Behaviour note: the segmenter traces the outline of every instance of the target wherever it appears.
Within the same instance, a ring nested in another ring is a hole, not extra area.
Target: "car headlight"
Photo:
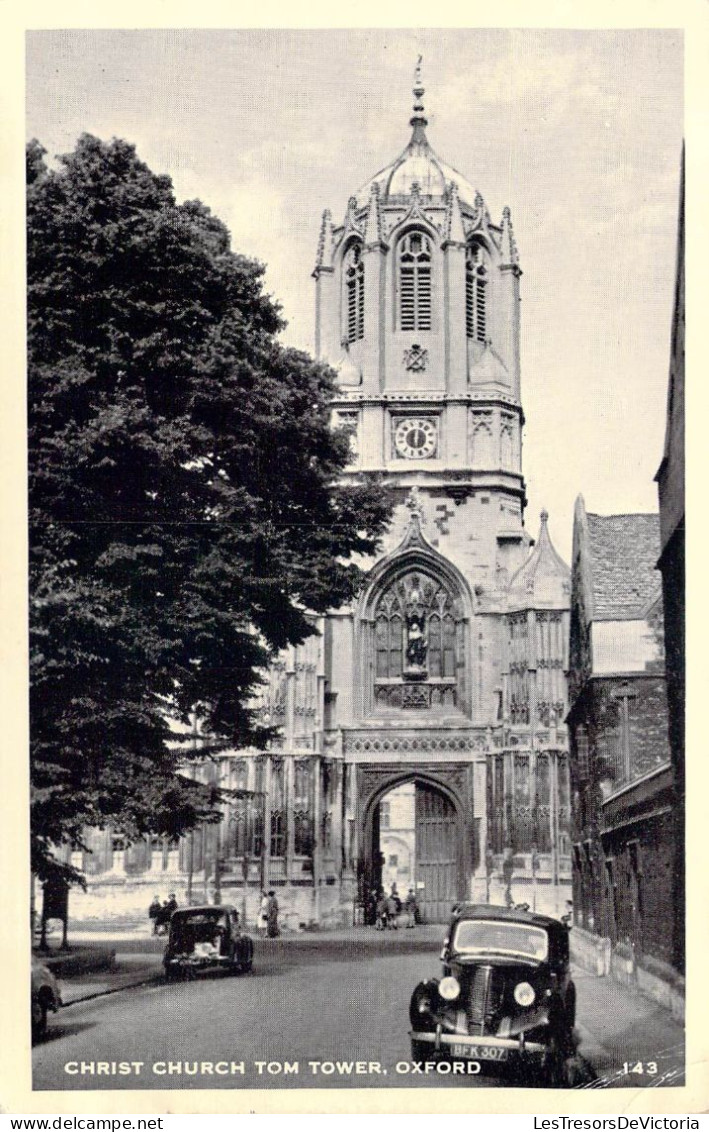
[[[453,1001],[460,995],[460,985],[457,979],[453,976],[446,976],[440,982],[438,986],[438,992],[441,998],[447,1001]]]
[[[521,1007],[529,1007],[534,1001],[536,996],[533,987],[527,982],[521,982],[514,988],[514,999]]]

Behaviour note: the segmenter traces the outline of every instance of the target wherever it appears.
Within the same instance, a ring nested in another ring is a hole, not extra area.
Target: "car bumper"
[[[542,1056],[547,1052],[547,1046],[539,1042],[525,1041],[522,1034],[519,1038],[500,1038],[492,1036],[479,1036],[445,1033],[438,1026],[435,1031],[412,1031],[410,1037],[415,1041],[432,1045],[432,1052],[438,1054],[469,1057],[473,1059],[490,1060],[507,1060],[515,1057]]]
[[[198,969],[225,966],[233,966],[233,961],[228,957],[190,957],[186,958],[176,958],[165,961],[165,968],[189,968]]]

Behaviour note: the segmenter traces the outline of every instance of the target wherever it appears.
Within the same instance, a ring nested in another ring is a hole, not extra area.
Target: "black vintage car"
[[[163,962],[167,979],[192,976],[204,970],[221,968],[233,973],[250,972],[253,962],[253,940],[240,931],[238,912],[232,905],[207,905],[184,908],[176,911],[171,916],[168,941]]]
[[[443,977],[420,982],[412,994],[410,1006],[412,1060],[477,1062],[481,1073],[494,1069],[523,1078],[525,1083],[559,1087],[569,1086],[569,1059],[573,1057],[576,995],[569,968],[569,928],[553,918],[526,911],[491,905],[457,904],[442,951]]]

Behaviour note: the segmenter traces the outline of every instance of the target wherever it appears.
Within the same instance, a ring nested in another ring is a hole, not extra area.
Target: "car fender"
[[[435,1019],[436,1009],[440,1002],[438,994],[439,979],[432,978],[420,981],[415,988],[410,999],[409,1014],[410,1021],[414,1030],[419,1029],[426,1019]],[[421,1009],[422,1003],[428,1002],[427,1009]]]

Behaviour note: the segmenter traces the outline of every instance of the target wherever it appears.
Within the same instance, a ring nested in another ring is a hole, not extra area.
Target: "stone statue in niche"
[[[405,678],[425,678],[427,674],[426,670],[427,642],[425,630],[425,619],[423,614],[414,613],[408,616],[406,620],[407,633]]]

